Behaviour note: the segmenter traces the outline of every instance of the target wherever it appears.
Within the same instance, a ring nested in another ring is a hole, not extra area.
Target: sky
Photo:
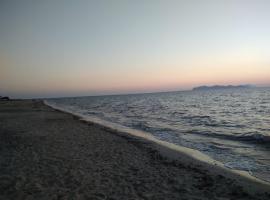
[[[0,0],[0,95],[29,98],[34,97],[82,96],[91,95],[184,90],[200,85],[227,84],[253,84],[261,86],[270,86],[270,0],[264,0],[156,0],[138,0],[134,1],[122,0],[44,0]]]

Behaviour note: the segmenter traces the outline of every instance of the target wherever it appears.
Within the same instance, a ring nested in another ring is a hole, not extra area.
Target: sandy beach
[[[243,200],[270,199],[270,190],[269,186],[209,165],[201,163],[185,156],[174,159],[161,153],[156,145],[127,134],[121,134],[92,123],[82,122],[79,118],[69,114],[55,110],[45,105],[42,101],[34,100],[0,101],[0,199],[106,199],[110,200],[127,199],[210,199],[225,200],[234,199]]]

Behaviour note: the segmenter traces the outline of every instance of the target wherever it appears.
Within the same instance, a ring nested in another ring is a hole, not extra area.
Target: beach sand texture
[[[184,159],[172,160],[162,155],[146,141],[140,140],[128,135],[124,136],[91,123],[82,122],[72,115],[57,111],[45,105],[40,101],[25,100],[23,101],[10,101],[0,102],[0,199],[124,199],[195,199],[199,200],[208,199],[226,200],[231,199],[245,200],[262,199],[270,199],[270,188],[264,187],[259,184],[250,182],[249,188],[236,178],[212,171],[204,165],[200,165],[194,161],[188,162]]]

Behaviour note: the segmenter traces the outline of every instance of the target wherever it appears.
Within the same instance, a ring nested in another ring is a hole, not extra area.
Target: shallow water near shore
[[[135,130],[142,131],[160,140],[197,150],[224,164],[227,168],[246,171],[254,176],[269,182],[270,178],[270,88],[254,88],[252,89],[216,90],[202,91],[192,91],[160,93],[147,94],[125,95],[85,97],[49,99],[47,101],[50,105],[58,107],[69,112],[77,113],[86,118],[91,118],[100,119],[100,122],[106,122]]]

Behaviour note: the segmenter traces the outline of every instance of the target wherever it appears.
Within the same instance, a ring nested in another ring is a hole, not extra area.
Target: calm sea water
[[[198,150],[221,162],[226,166],[230,168],[248,171],[251,174],[259,178],[270,181],[270,88],[255,88],[251,89],[212,90],[206,91],[190,91],[147,94],[104,96],[50,99],[48,102],[68,111],[79,113],[85,116],[91,116],[130,128],[146,132],[161,140]]]

